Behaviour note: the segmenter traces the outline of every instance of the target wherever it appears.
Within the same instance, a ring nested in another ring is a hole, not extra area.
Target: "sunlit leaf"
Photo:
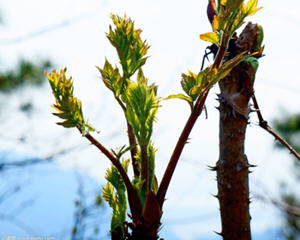
[[[82,111],[82,105],[80,100],[73,96],[73,83],[71,77],[67,78],[65,72],[66,74],[66,68],[58,72],[54,70],[50,73],[46,75],[51,87],[54,96],[57,103],[51,106],[58,112],[56,113],[52,113],[56,116],[64,120],[63,122],[59,122],[56,124],[66,127],[66,128],[77,127],[81,129],[84,134],[88,131],[95,131],[84,119]]]
[[[200,34],[200,39],[204,41],[207,41],[213,43],[217,45],[219,45],[220,38],[218,33],[214,32],[210,32],[208,33]]]
[[[249,16],[253,15],[258,11],[262,9],[264,7],[261,7],[257,8],[258,0],[250,0],[246,3],[248,4],[243,4],[242,7],[242,12],[243,12],[245,16]]]
[[[178,94],[174,95],[170,95],[166,98],[165,98],[166,100],[170,99],[174,99],[175,98],[184,100],[190,103],[194,102],[193,101],[192,98],[183,94]]]
[[[248,55],[246,52],[244,52],[238,55],[234,58],[226,62],[222,65],[217,73],[215,78],[212,84],[214,84],[218,81],[224,78],[230,73],[232,69],[240,63],[253,55],[257,54],[256,53]]]
[[[216,14],[213,19],[212,26],[212,27],[214,31],[218,31],[220,28],[220,21],[218,16]]]
[[[140,36],[142,31],[141,29],[135,29],[134,23],[131,19],[126,17],[126,14],[123,18],[112,14],[111,17],[114,24],[114,29],[111,25],[107,34],[107,37],[111,43],[116,49],[120,60],[125,78],[131,77],[138,69],[144,65],[148,57],[145,56],[150,46],[149,46],[145,40],[143,41]]]
[[[194,86],[190,91],[190,94],[193,95],[199,95],[200,94],[202,89],[201,86],[197,85],[198,86]]]

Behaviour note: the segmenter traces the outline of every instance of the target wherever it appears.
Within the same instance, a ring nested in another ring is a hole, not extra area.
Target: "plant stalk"
[[[89,133],[84,135],[90,142],[90,143],[98,148],[112,163],[117,169],[121,176],[123,180],[127,190],[128,200],[130,206],[130,210],[132,215],[133,221],[135,222],[139,221],[142,211],[142,208],[136,191],[133,187],[127,174],[122,165],[116,157],[108,150],[98,141],[91,135]],[[78,129],[79,130],[81,134],[83,132],[82,131],[79,126]]]
[[[180,136],[173,152],[169,161],[168,165],[158,189],[157,195],[157,199],[160,206],[162,208],[165,198],[166,193],[172,177],[179,159],[185,145],[186,144],[191,131],[197,119],[201,113],[203,109],[205,101],[208,95],[208,91],[203,94],[203,96],[199,97],[196,103],[195,107],[191,113],[183,130]]]

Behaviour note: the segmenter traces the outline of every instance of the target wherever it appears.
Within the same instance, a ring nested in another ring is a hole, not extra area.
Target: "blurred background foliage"
[[[54,171],[62,171],[53,167],[53,162],[55,159],[56,155],[65,154],[72,150],[72,148],[56,152],[53,149],[53,154],[45,158],[19,156],[10,150],[1,149],[0,164],[0,175],[2,182],[0,185],[0,225],[5,228],[8,224],[13,225],[12,229],[18,229],[26,235],[31,236],[34,234],[44,235],[44,233],[35,231],[36,226],[29,221],[23,222],[24,217],[18,218],[26,208],[36,207],[35,203],[40,201],[33,196],[39,194],[40,189],[36,182],[36,172],[48,172],[51,176]],[[83,240],[88,239],[103,239],[103,236],[99,236],[100,230],[100,225],[103,221],[103,213],[105,210],[100,193],[98,183],[89,180],[83,173],[73,170],[71,174],[66,174],[66,179],[75,178],[75,185],[77,185],[77,191],[68,192],[74,199],[66,204],[73,205],[73,219],[64,226],[61,226],[61,233],[49,233],[57,239]],[[39,88],[42,92],[42,87],[48,83],[45,79],[45,72],[53,68],[54,64],[48,59],[44,59],[38,58],[37,62],[24,58],[20,58],[14,66],[7,69],[1,66],[0,77],[0,95],[2,95],[7,103],[9,103],[13,94],[18,90],[25,91],[30,91],[32,87]],[[34,108],[33,97],[30,101],[20,102],[19,107],[10,112],[19,112],[26,114],[33,112]],[[51,188],[55,187],[48,179],[46,175],[46,180],[40,179],[37,181],[47,181],[49,185],[45,187],[49,189],[48,194],[51,195]],[[25,141],[27,133],[23,132],[24,135],[15,139],[16,143]],[[56,209],[58,213],[56,217],[60,218],[59,214],[66,214],[62,209]],[[3,132],[3,121],[0,125],[0,128]],[[31,196],[27,197],[27,187]],[[71,184],[69,180],[63,184]],[[8,121],[13,119],[2,118]],[[34,114],[40,114],[37,110]],[[48,205],[49,209],[51,209],[52,205]],[[13,118],[18,117],[13,114]],[[5,138],[5,136],[0,136],[0,138]],[[32,192],[32,188],[37,190]],[[15,232],[10,232],[12,236]],[[15,198],[12,202],[11,197]],[[5,104],[2,101],[0,105]],[[56,196],[48,196],[50,198]],[[0,232],[0,237],[3,237]],[[2,24],[1,15],[0,20]],[[4,113],[0,112],[0,115]]]
[[[30,84],[38,86],[45,82],[44,75],[44,71],[53,67],[52,63],[48,60],[43,60],[39,63],[34,63],[28,60],[22,59],[21,59],[14,68],[3,72],[0,72],[0,91],[3,93],[8,93],[16,89],[17,88]]]
[[[299,191],[297,192],[291,191],[287,183],[282,181],[281,188],[281,195],[282,201],[288,205],[298,209],[298,212],[293,213],[290,211],[283,211],[284,225],[282,229],[282,232],[286,240],[300,240],[300,202],[299,198],[300,196]],[[294,115],[279,119],[275,120],[274,123],[275,128],[287,141],[297,152],[300,152],[300,113]],[[293,163],[294,167],[290,172],[294,174],[298,184],[300,184],[300,163],[297,159],[293,157]],[[276,147],[283,149],[281,144],[276,143]],[[297,184],[296,187],[297,190]]]

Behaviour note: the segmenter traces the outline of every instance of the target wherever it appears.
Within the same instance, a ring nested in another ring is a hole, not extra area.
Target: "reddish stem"
[[[138,164],[135,157],[136,157],[137,151],[137,143],[136,138],[134,134],[133,129],[130,123],[127,121],[128,136],[129,140],[129,143],[132,147],[133,146],[130,151],[131,153],[132,164],[133,168],[134,176],[137,177],[140,175],[138,168]]]
[[[177,164],[180,156],[187,141],[191,131],[197,119],[201,113],[206,99],[208,94],[207,90],[203,95],[202,97],[199,97],[195,105],[195,107],[191,113],[185,126],[179,138],[175,148],[169,161],[169,163],[163,177],[158,189],[157,196],[158,202],[161,208],[162,208],[165,198],[166,193],[169,185]]]
[[[98,141],[92,136],[89,133],[84,135],[90,142],[92,144],[98,148],[112,163],[117,169],[121,176],[123,180],[127,190],[128,200],[129,203],[132,216],[134,222],[137,222],[140,218],[142,210],[142,208],[136,191],[133,187],[127,174],[122,165],[116,157],[108,150]],[[82,130],[78,127],[77,127],[80,132],[82,134]]]

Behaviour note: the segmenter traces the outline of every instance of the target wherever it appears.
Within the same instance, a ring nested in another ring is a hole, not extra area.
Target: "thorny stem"
[[[91,135],[88,133],[83,136],[85,137],[89,140],[91,144],[95,146],[108,158],[117,169],[120,174],[125,185],[127,190],[127,192],[131,213],[132,213],[133,221],[137,220],[140,217],[142,209],[139,200],[136,190],[134,189],[127,174],[122,165],[116,157],[108,150],[98,141]],[[78,127],[77,127],[81,134],[82,134],[82,130]]]
[[[254,107],[256,110],[259,121],[259,126],[266,130],[268,132],[275,137],[275,139],[279,141],[283,146],[287,148],[290,152],[292,154],[300,161],[300,157],[299,153],[298,153],[294,150],[290,144],[289,144],[273,130],[268,124],[268,122],[263,119],[262,115],[257,102],[255,95],[253,93],[252,98],[252,99],[254,106]]]

